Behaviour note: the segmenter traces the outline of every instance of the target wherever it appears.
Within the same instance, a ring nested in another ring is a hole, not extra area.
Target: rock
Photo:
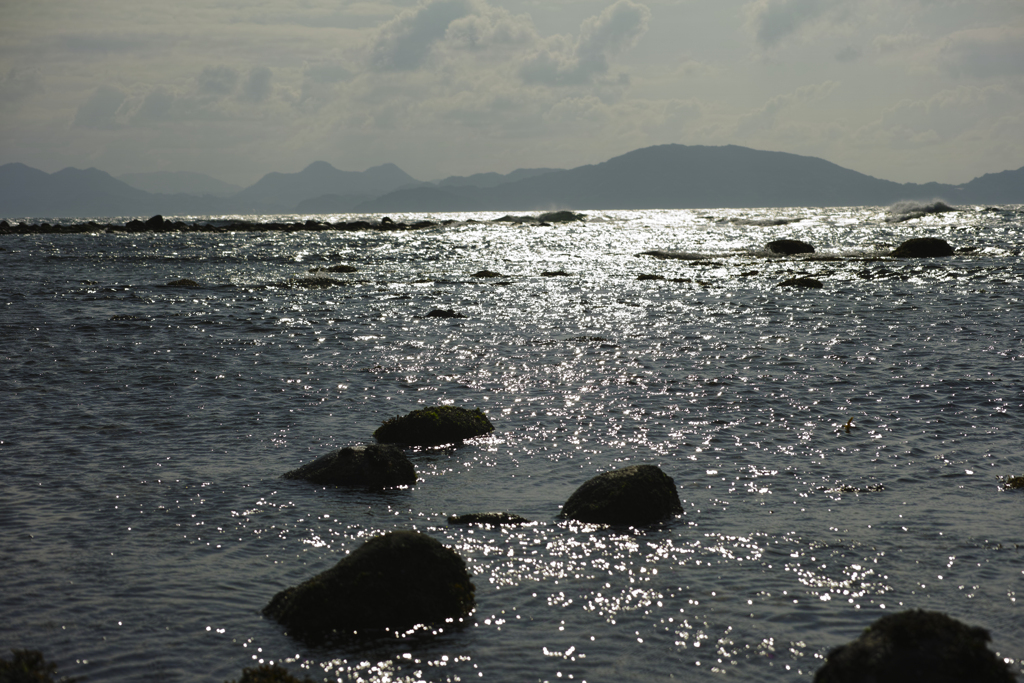
[[[543,222],[552,223],[567,222],[582,221],[586,219],[585,214],[579,214],[568,211],[559,211],[555,212],[549,212],[540,214],[536,220]]]
[[[252,667],[243,669],[241,678],[237,681],[232,681],[227,683],[315,683],[312,679],[307,676],[300,679],[289,673],[287,669],[275,664],[261,664],[256,667]]]
[[[155,215],[145,221],[146,227],[150,229],[159,228],[163,227],[165,222],[164,218],[160,215]]]
[[[532,521],[518,515],[504,512],[490,512],[488,513],[472,513],[464,515],[454,515],[448,517],[448,524],[455,525],[484,524],[494,526],[523,524]]]
[[[780,239],[769,242],[765,247],[773,253],[785,255],[789,255],[815,252],[814,247],[808,243],[792,239]]]
[[[347,284],[346,282],[324,276],[313,276],[311,277],[301,277],[291,278],[282,282],[274,283],[274,287],[287,288],[304,288],[308,289],[325,288]]]
[[[317,267],[311,268],[309,272],[350,273],[358,272],[358,268],[348,265],[341,264],[327,267]]]
[[[481,270],[473,274],[472,277],[479,278],[491,278],[502,277],[502,274],[494,271],[487,270]]]
[[[919,258],[952,256],[955,250],[942,238],[928,238],[916,238],[905,241],[889,254],[889,256],[899,258]]]
[[[474,608],[474,587],[463,559],[455,552],[429,536],[413,531],[395,531],[368,541],[329,569],[296,586],[277,593],[262,612],[284,625],[290,635],[311,644],[339,640],[362,634],[379,634],[387,629],[393,632],[407,631],[419,625],[439,626],[462,623]]]
[[[395,446],[374,444],[362,447],[343,448],[323,456],[283,475],[287,479],[298,479],[325,486],[347,486],[377,489],[414,485],[416,481],[416,469],[401,449]]]
[[[372,435],[380,442],[410,445],[427,446],[460,442],[466,439],[486,434],[495,429],[484,413],[478,409],[472,410],[451,406],[435,406],[413,411],[405,416],[394,417],[386,421]]]
[[[560,517],[588,523],[600,523],[616,525],[646,525],[668,518],[683,511],[674,481],[658,467],[651,465],[635,465],[597,475],[586,482],[576,490],[562,508]]]
[[[199,283],[193,280],[189,279],[181,279],[169,282],[164,286],[171,287],[194,288],[200,287]]]
[[[80,679],[63,677],[59,679],[52,678],[56,673],[56,665],[46,661],[41,652],[33,650],[21,649],[12,649],[12,660],[0,659],[0,682],[5,683],[73,683]]]
[[[1010,476],[1005,478],[1004,481],[1003,487],[1008,490],[1015,489],[1024,489],[1024,475],[1019,476]]]
[[[652,274],[642,273],[637,276],[637,280],[640,281],[666,280],[664,276],[657,274]]]
[[[428,317],[437,318],[465,318],[468,317],[451,309],[434,309],[425,315]]]
[[[540,276],[547,277],[560,277],[569,276],[569,273],[563,270],[559,270],[555,271],[543,271]]]
[[[823,667],[815,674],[814,683],[905,683],[909,681],[927,681],[931,683],[1012,683],[1015,679],[1008,666],[986,647],[990,637],[986,629],[968,626],[942,613],[911,610],[883,617],[877,620],[855,640],[830,652]]]
[[[783,287],[788,287],[811,288],[819,289],[823,287],[823,283],[821,281],[808,277],[794,277],[781,282],[776,286]]]

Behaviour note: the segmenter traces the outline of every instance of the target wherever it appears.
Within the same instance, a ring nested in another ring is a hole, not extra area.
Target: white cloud
[[[473,0],[432,0],[415,8],[403,12],[380,28],[370,46],[368,56],[370,67],[382,71],[401,71],[412,70],[423,67],[435,44],[444,38],[451,23],[478,10]]]
[[[836,11],[848,6],[844,0],[758,0],[748,5],[748,21],[754,32],[758,44],[763,48],[772,48],[794,35],[818,23],[821,19],[835,15]]]
[[[939,59],[944,69],[957,76],[985,79],[1006,76],[1024,78],[1024,29],[1011,27],[996,27],[992,28],[966,30],[952,33],[943,40],[939,52]]]

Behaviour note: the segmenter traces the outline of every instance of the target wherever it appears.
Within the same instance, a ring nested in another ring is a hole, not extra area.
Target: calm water
[[[458,225],[412,232],[32,235],[0,237],[0,648],[38,648],[66,674],[92,681],[225,681],[256,661],[279,662],[321,681],[631,681],[696,680],[785,681],[811,677],[826,653],[887,612],[908,608],[937,609],[993,632],[993,649],[1024,671],[1024,492],[1001,490],[999,476],[1024,474],[1024,229],[1024,211],[972,209],[896,223],[883,209],[591,213],[588,222],[548,227],[489,223],[497,215],[457,215]],[[457,549],[473,572],[478,604],[471,627],[415,642],[397,640],[329,649],[306,648],[258,613],[274,593],[331,566],[370,536],[412,527]],[[379,494],[325,489],[279,478],[282,473],[338,447],[366,442],[385,418],[438,402],[484,409],[497,432],[456,450],[409,453],[421,477],[416,487]],[[677,483],[686,514],[642,531],[555,522],[560,506],[583,481],[600,472],[635,463],[657,463]],[[865,260],[913,236],[938,236],[971,251],[938,260]],[[447,515],[507,509],[537,522],[511,529],[447,527]],[[762,245],[777,236],[809,240],[827,260],[768,257]],[[302,286],[312,267],[356,265],[326,289]],[[777,282],[804,273],[824,282],[821,290],[779,289]],[[650,249],[674,250],[703,260],[661,260],[637,254]],[[464,319],[425,318],[433,308],[455,309]],[[181,277],[199,281],[197,290],[164,286]],[[473,278],[481,268],[501,272],[501,278]]]

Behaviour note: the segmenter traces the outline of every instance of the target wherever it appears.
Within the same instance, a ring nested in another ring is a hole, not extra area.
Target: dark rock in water
[[[192,288],[196,288],[200,287],[200,284],[190,279],[181,279],[169,282],[164,286],[173,287]]]
[[[773,253],[785,255],[789,255],[815,252],[814,247],[808,243],[797,240],[789,239],[780,239],[767,243],[766,248]]]
[[[986,647],[990,637],[985,629],[966,625],[942,613],[912,610],[879,618],[855,640],[831,651],[827,656],[825,665],[815,674],[814,683],[906,683],[910,681],[925,681],[932,683],[1010,683],[1016,680],[1006,664]]]
[[[356,635],[375,635],[389,629],[393,632],[407,631],[419,625],[432,626],[457,625],[469,616],[475,605],[473,585],[463,559],[455,552],[429,536],[414,531],[395,531],[368,541],[330,569],[296,586],[279,592],[264,609],[263,614],[280,622],[292,636],[310,644],[340,640]]]
[[[394,222],[390,217],[386,216],[381,218],[380,222],[382,225],[385,224],[394,224]]]
[[[373,444],[363,447],[345,448],[332,452],[283,475],[284,478],[304,480],[318,485],[362,487],[373,489],[382,489],[416,484],[416,470],[401,449],[395,446]]]
[[[588,523],[599,523],[617,525],[647,525],[667,518],[683,511],[674,481],[659,468],[652,465],[634,465],[595,476],[578,488],[564,505],[560,513],[560,517]]]
[[[559,211],[555,212],[542,213],[537,217],[537,221],[551,223],[583,221],[587,218],[584,214],[579,214],[568,211]]]
[[[559,270],[555,271],[543,271],[540,276],[547,277],[554,277],[569,276],[569,273],[563,270]]]
[[[1020,476],[1012,476],[1005,478],[1003,486],[1006,490],[1017,489],[1024,489],[1024,475]]]
[[[292,278],[283,282],[275,283],[275,287],[290,288],[305,288],[309,289],[324,288],[348,284],[340,280],[323,276],[312,276],[314,277]]]
[[[677,260],[701,262],[705,262],[708,260],[705,256],[682,252],[678,252],[663,250],[651,250],[639,253],[638,256],[650,256],[661,259],[670,260]]]
[[[955,250],[944,240],[940,238],[915,238],[906,241],[901,244],[894,250],[889,255],[893,257],[902,258],[919,258],[952,256]]]
[[[502,277],[502,274],[494,271],[487,270],[481,270],[473,274],[472,277],[479,278],[491,278]]]
[[[389,443],[424,446],[429,446],[460,442],[466,439],[490,433],[495,429],[484,413],[478,409],[472,410],[451,406],[435,406],[413,411],[405,416],[394,417],[386,421],[372,435],[381,443]]]
[[[808,277],[794,277],[783,281],[778,284],[779,287],[787,287],[812,288],[819,289],[823,287],[823,283],[821,281]]]
[[[236,681],[232,681],[228,683],[315,683],[312,679],[307,676],[300,679],[294,676],[285,668],[275,664],[261,664],[256,667],[252,667],[243,669],[241,678]]]
[[[12,649],[12,660],[0,659],[0,682],[5,683],[74,683],[81,679],[63,677],[59,679],[54,678],[57,668],[55,664],[46,661],[41,652],[33,650],[21,649]]]
[[[165,222],[163,216],[159,215],[155,215],[145,221],[145,225],[150,229],[163,227]]]
[[[657,274],[652,274],[642,273],[637,276],[638,281],[664,280],[666,280],[664,276]]]
[[[342,264],[326,267],[317,267],[311,268],[309,272],[351,273],[358,272],[357,268],[349,265]]]
[[[507,525],[514,525],[530,523],[530,520],[515,514],[503,512],[492,512],[488,513],[473,513],[462,515],[454,515],[448,517],[448,523],[452,525],[458,525],[481,524],[494,526]]]
[[[468,317],[451,309],[432,309],[427,315],[427,317],[440,318],[465,318]]]

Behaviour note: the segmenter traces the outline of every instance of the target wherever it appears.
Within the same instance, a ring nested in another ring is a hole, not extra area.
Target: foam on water
[[[5,236],[0,253],[0,489],[2,646],[40,649],[67,674],[98,680],[223,681],[258,661],[283,662],[323,680],[536,680],[645,681],[721,674],[749,682],[811,677],[828,652],[892,609],[933,608],[992,631],[993,647],[1022,671],[1024,625],[1017,601],[1024,563],[1023,496],[999,488],[999,476],[1024,474],[1018,429],[1024,416],[1022,212],[962,210],[889,223],[884,209],[601,212],[576,225],[528,226],[473,222],[498,215],[459,215],[460,225],[411,232],[39,235]],[[416,528],[459,550],[474,574],[478,607],[469,627],[434,634],[312,650],[290,639],[258,612],[276,592],[331,566],[369,537],[397,528]],[[483,408],[498,430],[458,449],[411,451],[420,479],[416,487],[379,493],[320,489],[279,475],[334,448],[365,442],[385,418],[437,402]],[[685,514],[649,529],[616,529],[555,521],[562,502],[592,475],[632,463],[658,464],[679,486]],[[881,256],[904,238],[936,235],[965,250],[946,260],[891,260]],[[507,509],[536,521],[520,527],[447,526],[447,515]],[[811,257],[769,256],[763,244],[785,236],[816,245]],[[302,286],[311,268],[356,265],[326,287]],[[790,276],[812,276],[826,285],[811,291],[776,287]],[[686,260],[639,256],[650,249],[686,254]],[[453,309],[466,318],[427,318],[434,308]],[[200,284],[195,289],[165,286],[184,277]],[[473,278],[483,268],[502,277]]]

